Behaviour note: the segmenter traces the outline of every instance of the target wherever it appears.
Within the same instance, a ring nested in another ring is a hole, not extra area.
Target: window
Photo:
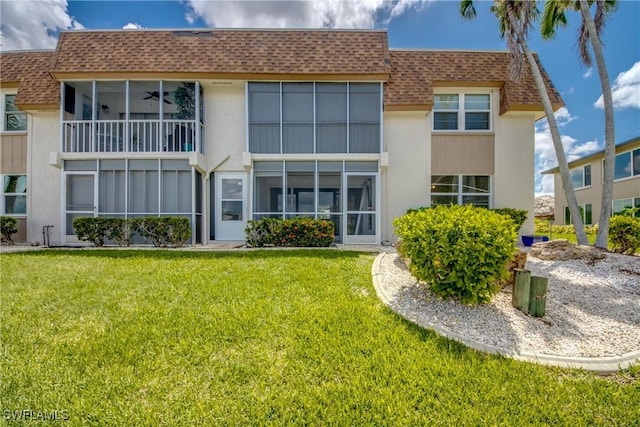
[[[615,166],[614,179],[616,180],[628,178],[634,176],[640,176],[640,148],[635,150],[626,152],[616,155],[615,160]]]
[[[459,205],[471,204],[477,206],[489,208],[491,204],[490,199],[491,199],[490,176],[454,175],[433,175],[431,178],[431,206],[456,204]]]
[[[27,128],[27,114],[18,109],[15,105],[15,94],[4,94],[3,111],[3,131],[25,131]]]
[[[342,241],[343,232],[347,235],[375,235],[375,226],[377,213],[376,190],[376,176],[379,170],[378,163],[373,161],[257,161],[253,165],[253,206],[252,219],[257,220],[265,217],[288,218],[303,216],[330,220],[335,224],[336,241]]]
[[[433,130],[453,131],[460,130],[472,131],[479,130],[491,130],[490,122],[491,102],[490,94],[435,94],[434,99]]]
[[[22,216],[26,215],[26,203],[27,181],[26,175],[4,175],[2,178],[2,214],[13,216]]]
[[[582,219],[584,225],[592,225],[592,204],[583,204],[579,206],[580,212]],[[572,225],[570,212],[568,207],[565,207],[565,225]]]
[[[634,208],[638,208],[638,211],[634,212],[636,217],[640,217],[640,197],[636,198],[629,198],[613,200],[612,203],[612,215],[620,214],[625,210]]]
[[[248,123],[249,151],[256,153],[380,153],[381,95],[380,83],[263,83],[253,82],[248,85],[247,97],[248,101]]]
[[[581,188],[583,187],[587,187],[591,185],[591,165],[586,165],[581,167],[575,168],[570,170],[570,178],[575,189]]]

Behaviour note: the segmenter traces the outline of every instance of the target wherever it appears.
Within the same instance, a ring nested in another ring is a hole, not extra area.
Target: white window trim
[[[613,199],[611,203],[611,215],[617,214],[614,211],[614,203],[617,201],[627,200],[631,200],[632,209],[635,205],[637,199],[640,200],[640,197],[637,197],[632,196],[628,197],[625,197],[617,199]]]
[[[17,95],[17,90],[8,90],[6,91],[2,91],[0,97],[0,133],[5,134],[23,134],[27,132],[28,128],[28,122],[29,118],[27,113],[24,112],[27,118],[27,129],[21,130],[5,130],[5,126],[6,112],[5,110],[6,96]]]
[[[20,193],[6,193],[4,190],[4,180],[6,176],[24,176],[28,178],[26,173],[9,173],[0,175],[1,188],[0,189],[0,195],[1,199],[0,204],[0,214],[6,216],[18,218],[27,218],[29,210],[27,205],[25,208],[26,212],[24,214],[18,213],[6,213],[6,196],[24,196],[26,201],[28,200],[28,192]],[[27,192],[28,190],[28,184],[27,186]]]
[[[586,167],[591,167],[591,163],[586,165],[581,166],[574,168],[573,167],[570,171],[570,175],[573,170],[582,170],[582,185],[574,188],[575,190],[580,189],[584,189],[589,188],[593,185],[592,184],[586,185],[586,173],[585,171]],[[591,179],[592,183],[593,181],[592,171],[590,173]]]
[[[593,225],[593,204],[591,203],[586,203],[582,204],[579,204],[578,207],[581,213],[581,214],[583,225],[588,226]],[[586,225],[586,207],[587,205],[591,206],[591,212],[592,218],[590,223]],[[565,225],[573,225],[573,222],[571,220],[571,215],[569,211],[569,221],[567,224],[566,217],[566,213],[568,208],[569,210],[568,206],[565,206]]]
[[[614,159],[614,182],[620,182],[640,177],[640,175],[634,175],[633,172],[633,152],[637,150],[640,150],[640,148],[633,148],[626,151],[623,151],[619,153],[616,153]],[[625,153],[630,153],[631,170],[631,174],[632,175],[621,178],[615,178],[615,158],[620,155],[627,154]],[[602,170],[604,171],[605,164],[605,160],[603,158],[602,160]],[[604,178],[604,174],[603,172],[602,181]]]
[[[457,196],[457,205],[463,206],[462,200],[464,196],[488,196],[488,208],[491,209],[493,208],[493,175],[479,175],[457,174],[434,174],[430,176],[458,176],[458,191],[454,193],[455,192],[443,193],[435,192],[430,192],[429,198],[430,206],[433,207],[432,199],[433,195],[442,196]],[[467,193],[462,192],[463,184],[463,176],[489,176],[489,192],[485,193]]]
[[[432,132],[437,133],[492,133],[494,128],[493,123],[493,91],[488,89],[487,90],[467,91],[440,91],[434,93],[434,97],[438,95],[458,95],[458,108],[457,112],[458,116],[458,129],[435,129],[435,112],[452,112],[457,111],[451,109],[435,110],[435,103],[431,113]],[[464,128],[465,122],[465,115],[466,111],[464,107],[466,95],[489,95],[489,110],[469,110],[469,112],[487,112],[489,115],[489,129],[470,129],[468,130]]]

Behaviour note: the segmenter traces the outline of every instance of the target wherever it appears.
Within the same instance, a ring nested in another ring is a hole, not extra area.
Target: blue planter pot
[[[528,247],[532,245],[534,243],[541,242],[545,242],[549,240],[550,239],[546,236],[540,236],[526,235],[522,235],[521,237],[523,245]]]

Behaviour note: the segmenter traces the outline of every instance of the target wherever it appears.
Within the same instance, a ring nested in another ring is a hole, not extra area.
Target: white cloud
[[[65,29],[79,29],[84,28],[81,24],[68,14],[68,7],[67,0],[28,0],[24,1],[0,1],[0,10],[1,19],[0,28],[0,50],[13,50],[44,49],[54,48],[57,42],[58,31]]]
[[[147,28],[137,23],[132,23],[130,22],[128,23],[121,28],[125,29],[142,29]]]
[[[615,109],[636,108],[640,108],[640,61],[638,61],[628,70],[620,73],[613,82],[612,90],[613,104]],[[601,95],[594,104],[595,107],[602,109],[604,108],[603,96]]]
[[[541,172],[556,167],[558,164],[552,138],[546,118],[539,121],[536,125],[535,139],[536,175],[535,189],[536,195],[549,194],[553,194],[553,176],[541,175]],[[566,157],[569,162],[599,150],[602,149],[602,145],[596,140],[592,141],[581,142],[570,136],[561,134],[561,138]],[[564,126],[578,118],[570,113],[567,108],[562,108],[555,113],[559,128]]]
[[[591,67],[582,75],[584,79],[589,78],[593,75],[593,67]]]
[[[185,17],[189,23],[193,23],[196,19],[200,18],[208,25],[213,27],[284,28],[372,28],[378,19],[387,22],[413,8],[417,9],[425,7],[432,0],[399,0],[392,2],[385,0],[362,0],[358,1],[340,0],[310,1],[230,1],[186,0],[187,12]]]

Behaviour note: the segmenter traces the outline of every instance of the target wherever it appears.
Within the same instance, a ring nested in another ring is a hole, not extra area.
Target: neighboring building
[[[19,185],[5,187],[5,213],[12,197],[27,199],[20,214],[25,216],[28,242],[42,241],[42,226],[52,225],[51,245],[76,242],[71,222],[78,216],[107,216],[176,215],[190,218],[195,244],[212,240],[243,240],[246,220],[266,217],[310,216],[335,221],[338,241],[346,243],[376,243],[393,240],[393,219],[414,207],[454,203],[525,209],[531,213],[521,232],[533,233],[534,175],[534,122],[544,115],[532,78],[527,74],[519,85],[510,81],[508,52],[389,50],[385,30],[214,30],[134,30],[61,32],[56,50],[45,52],[11,52],[1,54],[0,87],[8,110],[15,105],[28,114],[26,130],[2,132],[2,174],[12,182],[26,179],[26,189]],[[545,74],[555,109],[563,103]],[[11,155],[14,145],[23,151]]]
[[[582,216],[583,222],[587,225],[598,224],[601,206],[604,160],[604,149],[597,152],[573,161],[569,163],[570,174],[575,190],[577,200]],[[613,215],[619,213],[625,208],[640,207],[640,136],[616,145],[615,169],[611,211]],[[563,225],[572,224],[565,195],[558,167],[543,172],[543,174],[554,174],[555,210],[555,223]]]

